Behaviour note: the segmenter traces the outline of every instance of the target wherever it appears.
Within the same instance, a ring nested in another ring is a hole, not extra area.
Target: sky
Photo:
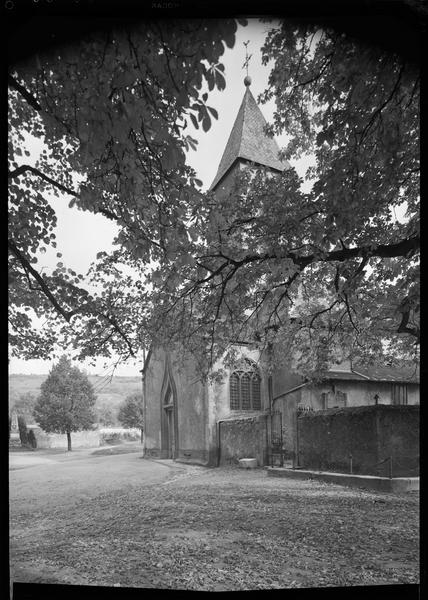
[[[213,180],[245,92],[244,79],[246,72],[243,66],[246,56],[244,42],[249,41],[247,54],[252,55],[249,64],[248,72],[252,79],[251,90],[256,100],[258,96],[267,86],[270,67],[261,64],[261,50],[267,31],[274,23],[261,23],[256,19],[249,19],[246,27],[238,25],[234,49],[226,48],[222,61],[225,66],[226,88],[222,92],[216,89],[210,92],[207,104],[218,111],[219,117],[217,121],[213,119],[211,128],[206,133],[189,125],[188,134],[198,140],[197,151],[188,150],[187,162],[196,170],[197,176],[203,183],[203,190],[208,189]],[[55,253],[60,252],[65,266],[85,274],[99,251],[110,249],[117,231],[116,225],[102,216],[67,207],[71,197],[65,196],[61,198],[52,197],[51,202],[57,216],[57,248],[47,252],[39,259],[38,268],[53,269],[58,261]],[[55,361],[47,360],[26,360],[10,357],[9,372],[19,374],[47,374]],[[136,361],[131,360],[118,366],[115,371],[115,375],[129,376],[138,375],[143,363],[142,352]],[[80,365],[90,374],[104,375],[107,367],[116,361],[99,359],[94,367],[86,363]],[[29,139],[28,145],[31,155],[25,162],[34,164],[42,148],[41,142]],[[272,101],[260,107],[267,121],[271,121],[275,107]],[[303,159],[295,163],[291,162],[302,178],[311,161]],[[286,144],[286,136],[276,138],[280,148]]]

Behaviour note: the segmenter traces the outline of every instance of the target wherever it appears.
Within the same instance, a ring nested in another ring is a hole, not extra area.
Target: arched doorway
[[[161,403],[161,458],[175,459],[178,454],[178,430],[177,407],[177,400],[175,384],[171,375],[171,370],[168,358],[167,360],[163,385],[162,384]]]

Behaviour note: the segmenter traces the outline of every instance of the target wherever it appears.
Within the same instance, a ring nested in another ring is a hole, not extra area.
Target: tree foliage
[[[293,22],[272,25],[263,49],[264,62],[272,66],[268,87],[260,100],[275,99],[276,109],[270,133],[287,133],[291,140],[283,154],[291,161],[312,153],[317,163],[307,174],[312,186],[308,192],[293,168],[274,178],[261,169],[244,172],[229,196],[199,193],[196,177],[185,163],[185,151],[196,143],[186,135],[186,118],[206,131],[215,112],[207,104],[209,90],[226,86],[220,59],[225,43],[232,48],[236,29],[233,19],[208,22],[150,23],[131,31],[96,37],[17,67],[10,74],[12,132],[10,154],[11,208],[10,257],[12,342],[17,351],[32,357],[52,349],[60,321],[63,340],[72,337],[82,356],[114,352],[129,356],[142,343],[179,342],[197,357],[201,371],[206,372],[232,341],[243,340],[266,351],[273,364],[293,355],[296,368],[305,374],[322,371],[329,362],[349,355],[371,361],[385,352],[390,360],[416,355],[419,336],[419,186],[419,70],[404,58],[333,31]],[[115,220],[120,228],[115,251],[101,254],[91,272],[90,293],[77,273],[69,272],[61,262],[50,276],[36,270],[37,253],[45,246],[54,244],[55,215],[45,197],[48,190],[67,191],[73,196],[72,204]],[[25,151],[22,128],[46,140],[48,150],[34,170],[15,157]],[[50,317],[51,326],[41,336],[31,330],[27,307]],[[72,170],[82,178],[78,192],[74,186]]]
[[[56,247],[55,229],[56,215],[46,195],[69,194],[71,206],[103,215],[119,225],[117,243],[127,260],[137,260],[141,267],[159,259],[166,251],[171,255],[176,240],[186,238],[186,227],[200,183],[185,162],[185,151],[197,143],[187,133],[187,119],[206,132],[217,112],[207,105],[208,94],[202,91],[203,83],[209,90],[225,88],[224,67],[219,60],[226,46],[233,47],[237,22],[226,20],[143,22],[130,29],[105,31],[87,36],[78,43],[43,52],[23,63],[11,66],[9,74],[10,117],[9,160],[10,210],[9,229],[10,341],[15,354],[29,358],[46,356],[60,340],[72,338],[83,356],[99,354],[110,356],[111,349],[123,356],[133,355],[141,342],[141,323],[145,315],[144,307],[136,299],[140,283],[124,276],[119,286],[116,279],[123,274],[116,268],[117,256],[109,257],[92,273],[93,280],[83,282],[84,276],[68,269],[61,260],[51,274],[36,267],[41,255],[48,247]],[[26,163],[28,134],[45,141],[45,149],[34,167]],[[33,313],[45,320],[43,333],[32,327]],[[101,269],[101,282],[96,278]]]
[[[170,339],[180,340],[184,335],[198,357],[198,348],[205,350],[205,364],[211,364],[231,340],[243,340],[265,349],[273,365],[292,358],[297,369],[309,377],[323,371],[330,363],[349,356],[370,362],[386,355],[390,361],[417,357],[419,338],[419,98],[419,69],[399,57],[375,47],[367,47],[338,33],[292,23],[285,23],[269,32],[263,50],[264,62],[273,64],[268,87],[260,100],[275,99],[276,109],[270,132],[290,134],[290,141],[283,154],[290,160],[313,154],[317,163],[307,172],[313,186],[307,192],[293,168],[276,177],[269,177],[262,171],[242,176],[229,195],[211,199],[195,221],[189,255],[180,257],[166,267],[156,294],[157,321]]]
[[[126,397],[126,398],[120,406],[118,412],[118,420],[125,428],[138,428],[142,430],[144,426],[143,403],[142,393],[135,393]]]
[[[52,368],[47,378],[41,385],[41,392],[33,411],[36,421],[45,432],[67,434],[69,449],[71,451],[71,432],[88,429],[94,424],[95,420],[93,409],[96,401],[96,397],[93,388],[86,375],[71,363],[70,359],[64,356]]]

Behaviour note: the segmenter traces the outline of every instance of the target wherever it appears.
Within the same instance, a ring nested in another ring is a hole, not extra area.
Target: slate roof
[[[250,90],[248,84],[239,110],[219,165],[217,173],[209,190],[213,190],[239,157],[246,160],[277,170],[281,172],[290,167],[289,163],[278,159],[279,148],[275,140],[267,136],[264,131],[266,121]]]
[[[370,378],[370,380],[379,381],[408,382],[419,383],[419,370],[413,365],[406,367],[377,366],[365,367],[357,365],[351,370]]]
[[[402,368],[386,366],[379,366],[365,367],[356,365],[349,371],[341,371],[329,370],[326,374],[326,379],[333,380],[369,381],[386,382],[419,383],[419,373],[414,367]]]
[[[351,371],[347,372],[348,371],[338,371],[330,370],[325,373],[325,378],[329,380],[339,380],[344,381],[342,380],[359,381],[367,381],[368,378],[357,374]]]

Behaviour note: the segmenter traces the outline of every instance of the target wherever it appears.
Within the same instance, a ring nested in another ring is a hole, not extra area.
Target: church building
[[[267,380],[260,369],[259,358],[242,343],[240,347],[240,359],[224,381],[212,383],[202,381],[190,360],[185,364],[177,360],[172,353],[160,348],[151,348],[146,359],[143,370],[143,387],[145,422],[145,455],[199,463],[215,466],[220,462],[219,429],[221,422],[228,420],[249,420],[254,427],[265,428],[264,420],[269,404]],[[264,132],[266,121],[250,90],[251,78],[247,76],[244,81],[245,93],[210,190],[216,194],[225,194],[232,188],[236,175],[250,164],[262,166],[275,173],[279,173],[290,166],[286,161],[282,162],[278,159],[279,149],[277,143]],[[255,451],[258,455],[259,462],[263,463],[265,450],[262,443]]]
[[[319,410],[340,407],[379,404],[419,404],[419,379],[386,367],[381,373],[357,370],[350,364],[336,365],[322,384],[311,385],[290,370],[283,369],[268,377],[263,371],[261,357],[243,342],[239,347],[239,358],[222,381],[203,381],[190,358],[184,359],[165,349],[152,347],[148,353],[143,369],[144,453],[146,457],[161,458],[212,466],[235,463],[240,458],[256,458],[259,465],[267,465],[273,441],[273,415],[281,414],[278,432],[286,454],[293,457],[296,453],[295,417],[297,408]],[[266,121],[250,90],[251,79],[247,76],[244,81],[246,88],[243,99],[210,190],[216,194],[226,194],[232,189],[236,175],[250,165],[262,166],[273,173],[280,173],[289,167],[289,163],[280,161],[278,144],[264,133]]]

